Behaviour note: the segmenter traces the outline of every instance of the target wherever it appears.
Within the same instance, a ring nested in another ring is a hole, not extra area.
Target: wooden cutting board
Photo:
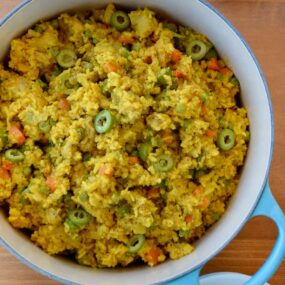
[[[256,55],[267,78],[272,97],[275,120],[275,151],[270,176],[270,182],[272,191],[283,209],[285,211],[285,175],[283,175],[285,168],[285,70],[285,0],[245,0],[241,1],[237,0],[211,0],[210,2],[216,6],[237,28],[243,35],[249,43]],[[223,271],[228,271],[239,272],[251,275],[262,265],[274,244],[277,233],[276,227],[271,221],[264,218],[256,218],[248,223],[238,236],[232,241],[228,247],[205,266],[203,273]],[[58,283],[40,275],[21,263],[14,257],[4,249],[0,248],[0,285],[54,285]],[[0,0],[0,18],[8,12],[20,2],[20,0]],[[285,261],[281,266],[270,282],[273,285],[285,285]]]

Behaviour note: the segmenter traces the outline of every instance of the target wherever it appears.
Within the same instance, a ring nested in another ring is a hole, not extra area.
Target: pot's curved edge
[[[207,8],[211,10],[227,24],[238,37],[242,42],[246,48],[254,62],[257,68],[265,89],[268,103],[270,111],[271,127],[271,143],[270,150],[269,159],[263,183],[262,188],[256,201],[248,215],[240,224],[240,225],[237,229],[228,240],[218,249],[214,253],[201,263],[180,275],[181,276],[185,274],[203,267],[203,265],[225,248],[240,231],[251,215],[259,201],[263,192],[263,190],[267,182],[271,164],[273,155],[274,143],[274,119],[272,103],[268,86],[265,76],[260,66],[258,61],[253,52],[250,46],[240,33],[230,21],[220,12],[212,5],[208,1],[204,0],[197,0],[201,3]],[[64,284],[73,285],[81,285],[81,284],[72,282],[65,279],[59,277],[53,274],[48,272],[37,266],[32,263],[24,257],[19,254],[5,242],[0,238],[0,244],[4,246],[7,250],[25,264],[35,271],[40,273],[48,277]],[[0,19],[0,27],[3,25],[20,10],[24,8],[34,0],[25,0],[18,5],[4,17],[5,18]],[[175,278],[179,278],[178,274]],[[155,284],[161,284],[160,282]],[[164,280],[164,282],[168,280]]]

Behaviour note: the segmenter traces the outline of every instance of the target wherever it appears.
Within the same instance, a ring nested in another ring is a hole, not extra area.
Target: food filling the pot
[[[7,59],[0,66],[0,200],[12,226],[24,230],[35,244],[51,255],[66,255],[77,260],[80,264],[99,268],[106,267],[126,266],[138,262],[153,266],[169,259],[178,259],[194,251],[193,243],[204,235],[205,231],[223,215],[239,181],[239,170],[244,162],[250,136],[247,112],[240,104],[239,96],[240,88],[238,79],[207,37],[189,28],[164,19],[148,8],[129,11],[120,10],[111,4],[104,9],[62,14],[51,20],[38,22],[21,36],[13,40]]]

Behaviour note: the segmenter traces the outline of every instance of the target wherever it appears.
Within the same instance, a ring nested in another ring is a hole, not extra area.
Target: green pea
[[[128,59],[130,55],[130,53],[128,49],[127,48],[123,48],[121,52],[121,55],[126,58]]]
[[[210,95],[210,94],[206,92],[202,94],[201,97],[202,102],[205,103],[207,102],[208,98]]]
[[[235,86],[239,86],[239,84],[240,84],[238,79],[236,77],[232,77],[234,78],[231,78],[230,83],[234,85]]]
[[[234,146],[235,142],[235,134],[233,130],[229,129],[223,129],[223,130],[219,132],[217,140],[218,147],[222,150],[226,151],[231,149]]]
[[[47,83],[43,82],[41,79],[37,79],[35,82],[44,90],[46,90],[48,87]]]
[[[85,192],[81,192],[79,196],[79,199],[83,202],[85,202],[89,200],[89,196],[87,192],[83,191]]]
[[[8,131],[7,133],[6,129],[2,128],[0,128],[0,138],[2,142],[2,143],[5,147],[6,144],[8,144]]]
[[[86,38],[91,38],[92,36],[92,32],[89,30],[85,30],[87,31],[83,31],[85,32],[83,33]]]
[[[172,84],[171,73],[171,69],[169,68],[164,68],[160,70],[159,70],[156,75],[157,79],[157,81],[159,85],[164,87]]]
[[[141,48],[141,44],[138,42],[134,43],[132,46],[132,50],[137,51],[139,51]]]
[[[49,188],[46,186],[42,186],[44,187],[40,187],[39,190],[41,193],[46,194],[50,193]]]
[[[28,176],[32,173],[32,171],[31,167],[25,167],[23,170],[23,175],[27,177]]]
[[[40,25],[36,25],[34,29],[34,31],[39,32],[37,33],[42,33],[44,31],[42,27]]]
[[[177,27],[174,23],[168,22],[163,22],[163,28],[166,29],[167,29],[175,33],[179,32],[178,31]]]
[[[107,94],[108,92],[108,79],[104,79],[106,80],[100,82],[99,85],[103,94]]]
[[[223,182],[225,187],[228,187],[230,185],[231,181],[231,179],[228,179],[224,178]]]
[[[83,68],[87,71],[92,71],[94,67],[92,63],[86,61],[82,61],[82,63],[81,63]]]
[[[63,201],[65,205],[70,205],[73,203],[72,196],[72,195],[69,191],[65,196],[64,194]]]
[[[42,131],[40,132],[47,133],[51,130],[51,126],[49,122],[50,121],[43,121],[39,123],[39,129]]]
[[[189,43],[186,48],[186,54],[192,58],[194,60],[199,60],[203,59],[207,52],[207,47],[205,43],[199,40],[195,40],[190,42]]]
[[[178,235],[180,236],[178,237],[184,238],[182,237],[187,237],[187,236],[189,232],[189,230],[180,229]]]
[[[12,162],[15,163],[19,162],[24,160],[24,155],[20,150],[16,149],[10,149],[6,151],[5,154],[6,159],[7,159]]]
[[[184,113],[186,111],[186,107],[185,103],[179,103],[176,107],[176,112],[179,113]]]
[[[56,56],[56,60],[59,65],[63,68],[70,68],[74,66],[77,60],[77,56],[74,50],[72,49],[67,49],[67,48],[59,51],[58,55]]]
[[[138,146],[138,154],[141,159],[141,160],[146,161],[146,160],[148,156],[152,150],[152,146],[151,143],[147,142],[145,143],[143,143]]]
[[[20,195],[20,201],[22,204],[26,204],[28,201],[27,194],[31,192],[30,191],[29,188],[26,188],[22,189],[19,191]]]
[[[55,59],[56,57],[59,53],[59,49],[56,47],[52,47],[50,50],[51,55],[52,55]]]
[[[113,121],[113,117],[110,111],[106,110],[104,110],[97,114],[96,118],[95,116],[94,124],[95,130],[100,134],[108,132],[112,128],[114,120]]]
[[[111,16],[110,22],[112,26],[118,30],[119,31],[123,31],[127,29],[130,25],[130,19],[127,13],[126,13],[122,11],[115,11]]]
[[[145,236],[141,234],[137,235],[135,235],[129,240],[128,245],[128,249],[129,253],[137,253],[143,246],[145,242]]]
[[[204,58],[208,60],[212,58],[216,58],[216,59],[218,58],[218,54],[215,48],[211,48],[206,54]]]
[[[161,172],[166,172],[170,171],[173,167],[174,163],[172,157],[166,154],[163,154],[158,157],[158,160],[155,164],[154,162],[154,167],[156,171]]]
[[[89,153],[87,152],[83,154],[83,158],[82,158],[84,162],[89,161],[91,159],[92,155]]]
[[[51,75],[51,80],[55,79],[55,78],[61,74],[63,70],[58,66],[56,66]]]
[[[80,127],[76,129],[76,131],[78,134],[81,140],[85,138],[84,137],[86,136],[86,130],[84,128]]]
[[[50,24],[54,29],[58,29],[59,27],[59,21],[57,19],[53,19],[50,23]]]
[[[116,214],[117,218],[122,218],[127,214],[131,213],[132,209],[130,204],[128,204],[128,202],[124,200],[120,202],[116,209]]]
[[[95,45],[100,41],[94,36],[92,38],[92,43]]]
[[[86,210],[80,209],[76,209],[71,211],[70,211],[68,215],[68,220],[69,220],[75,225],[79,226],[83,226],[89,223],[91,219],[91,218],[90,214],[85,211]]]
[[[195,170],[194,177],[192,178],[196,180],[205,175],[209,172],[208,171],[207,169],[197,169],[199,170]]]

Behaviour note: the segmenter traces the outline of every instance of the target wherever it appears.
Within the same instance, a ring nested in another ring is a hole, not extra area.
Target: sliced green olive
[[[222,150],[226,151],[231,149],[234,146],[235,142],[235,134],[233,130],[229,129],[223,129],[223,130],[219,132],[217,140],[218,147]]]
[[[110,21],[111,25],[119,31],[122,31],[127,29],[130,25],[130,19],[127,13],[126,13],[122,11],[116,11],[111,15],[111,19]]]
[[[91,219],[90,213],[89,215],[85,210],[81,209],[74,209],[76,210],[72,210],[68,215],[68,218],[74,225],[79,226],[83,226],[89,223]]]
[[[172,157],[166,154],[163,154],[158,157],[158,160],[155,164],[154,162],[154,167],[156,171],[161,172],[166,172],[170,171],[173,167],[174,163]]]
[[[190,42],[189,43],[186,48],[186,54],[192,58],[194,60],[201,60],[206,55],[207,51],[207,47],[205,43],[199,40],[195,40]]]
[[[20,150],[16,149],[10,149],[6,151],[5,154],[6,159],[7,159],[12,162],[15,163],[19,162],[23,160],[24,160],[24,155]]]
[[[56,60],[59,65],[63,68],[70,68],[74,66],[77,60],[77,56],[74,50],[65,48],[67,49],[64,49],[60,50],[56,57]]]
[[[131,253],[137,253],[143,246],[145,242],[145,236],[141,234],[137,234],[139,235],[135,235],[129,240],[128,247],[128,251]]]
[[[103,110],[95,117],[94,126],[96,131],[101,134],[104,133],[108,132],[112,127],[113,125],[113,117],[109,110]]]

